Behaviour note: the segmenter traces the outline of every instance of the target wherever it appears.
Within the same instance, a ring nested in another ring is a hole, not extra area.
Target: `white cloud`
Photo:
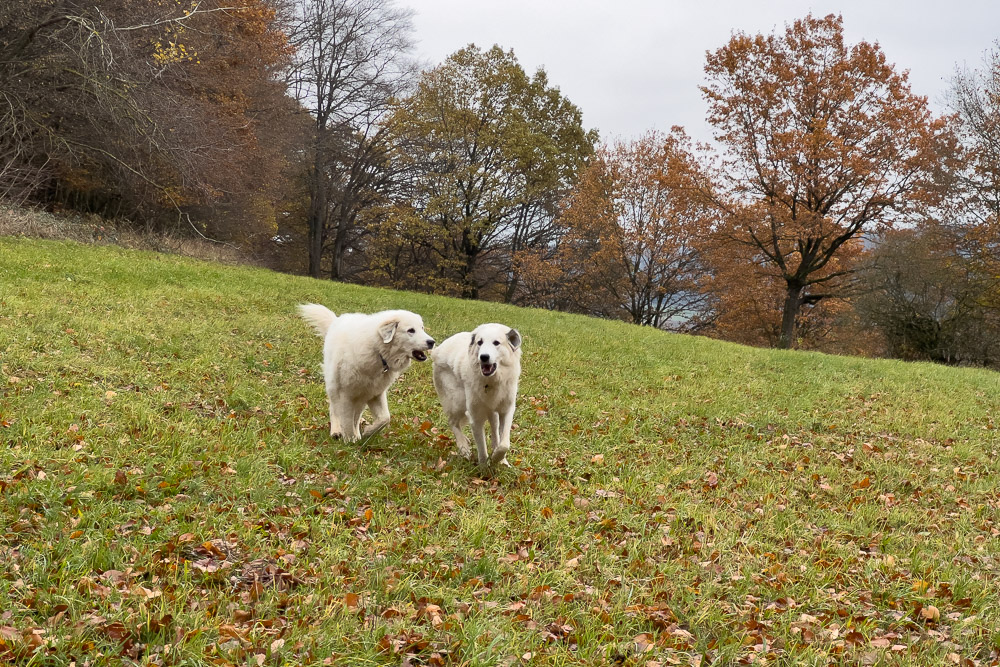
[[[665,1],[661,0],[435,0],[399,0],[414,8],[418,55],[433,65],[469,43],[512,49],[528,72],[544,66],[551,82],[583,110],[586,127],[596,127],[604,138],[636,136],[649,129],[683,125],[695,139],[708,140],[712,131],[704,120],[706,107],[698,88],[703,82],[704,52],[722,47],[733,32],[768,33],[810,12],[819,17],[835,12],[843,15],[847,40],[877,41],[898,70],[909,70],[913,92],[928,96],[937,110],[957,63],[978,66],[984,53],[1000,35],[1000,3],[995,0],[911,0],[875,0],[742,2],[738,0]]]

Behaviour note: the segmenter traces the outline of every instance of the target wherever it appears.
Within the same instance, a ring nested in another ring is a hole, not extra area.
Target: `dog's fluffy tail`
[[[299,315],[309,324],[314,328],[320,337],[324,337],[332,324],[337,318],[336,314],[326,307],[322,305],[309,303],[311,304],[299,304],[298,309]]]

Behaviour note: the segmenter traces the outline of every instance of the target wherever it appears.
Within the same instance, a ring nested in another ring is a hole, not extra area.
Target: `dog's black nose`
[[[433,348],[435,344],[435,340],[433,339],[428,339],[427,342],[427,346],[428,350]]]
[[[480,357],[480,361],[484,363],[488,363],[490,360],[490,358],[488,354],[481,354]]]

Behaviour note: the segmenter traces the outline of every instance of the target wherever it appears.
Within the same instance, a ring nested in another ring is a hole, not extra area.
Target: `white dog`
[[[342,436],[347,442],[361,439],[360,423],[365,405],[371,408],[373,423],[365,429],[365,436],[382,428],[391,420],[385,391],[410,366],[412,358],[423,362],[436,341],[424,332],[421,316],[405,310],[390,310],[371,314],[349,313],[338,316],[327,308],[317,304],[305,304],[298,307],[299,313],[324,339],[323,366],[330,413],[330,436]]]
[[[482,324],[473,331],[456,334],[443,342],[433,354],[433,376],[435,387],[454,435],[461,455],[471,459],[469,441],[461,429],[469,422],[476,445],[480,467],[502,463],[507,465],[506,454],[510,446],[510,434],[520,373],[521,337],[518,331],[502,324]],[[485,425],[488,420],[491,427],[492,454],[488,454],[485,436]]]

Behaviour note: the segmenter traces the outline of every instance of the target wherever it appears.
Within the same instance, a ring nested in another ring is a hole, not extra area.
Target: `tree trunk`
[[[321,147],[318,142],[314,149],[316,153],[311,177],[310,190],[311,197],[308,221],[308,236],[309,276],[316,278],[321,278],[321,266],[325,226],[327,211],[326,185],[324,181],[323,163],[321,157]]]
[[[469,299],[478,299],[478,287],[475,283],[473,278],[479,252],[479,245],[473,237],[471,230],[465,229],[463,233],[461,247],[466,260],[461,268],[461,273],[460,277],[462,289],[462,298]]]
[[[340,204],[342,209],[339,216],[333,244],[330,277],[332,280],[339,281],[343,280],[343,258],[346,247],[346,241],[349,224],[348,215],[343,211],[344,203]]]
[[[803,286],[795,282],[788,281],[787,286],[786,299],[784,305],[780,337],[778,347],[781,349],[792,349],[795,338],[796,320],[803,302]]]
[[[469,299],[478,299],[478,287],[475,283],[473,278],[476,262],[476,254],[468,254],[464,268],[463,266],[462,285],[462,298]]]
[[[308,247],[309,257],[309,276],[316,278],[321,278],[321,265],[323,240],[324,212],[319,209],[319,203],[314,199],[310,212],[308,221],[309,227]]]

